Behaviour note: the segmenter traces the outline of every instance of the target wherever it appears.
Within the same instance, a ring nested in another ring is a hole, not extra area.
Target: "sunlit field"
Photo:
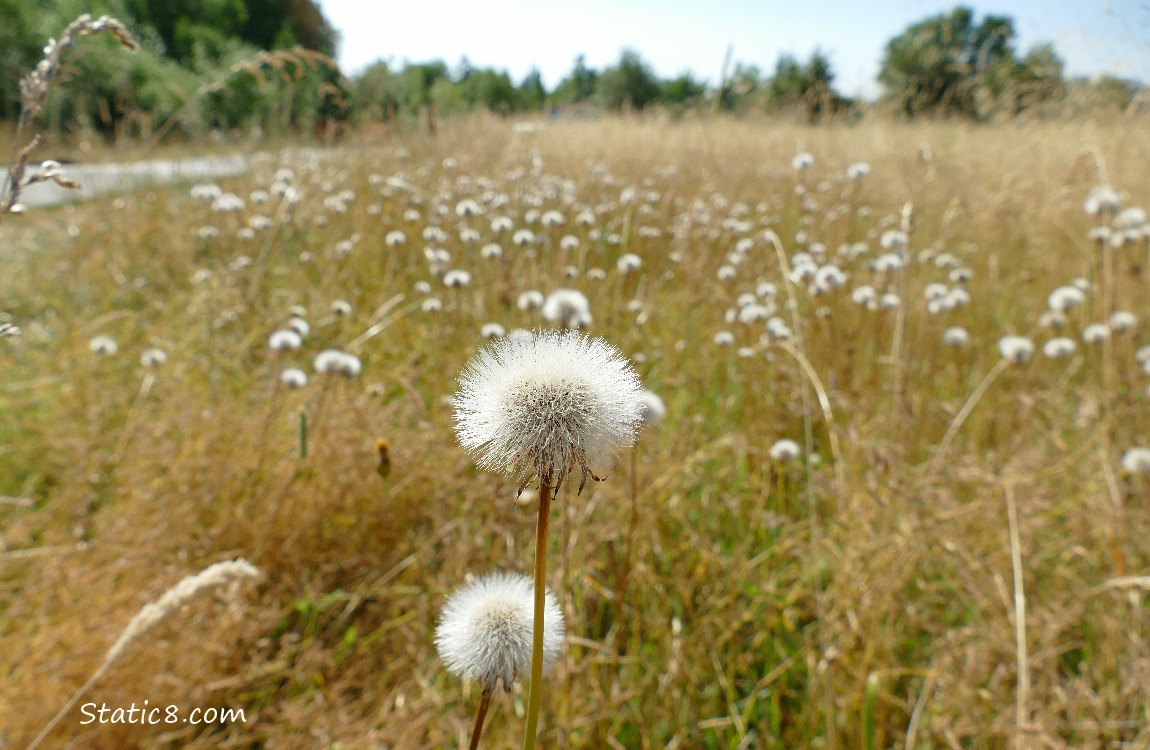
[[[972,126],[875,122],[807,128],[775,122],[685,118],[518,124],[485,118],[330,148],[257,154],[247,175],[211,185],[176,185],[3,219],[0,309],[22,333],[0,341],[0,747],[25,748],[94,673],[135,614],[186,576],[242,556],[263,578],[201,598],[136,640],[91,684],[45,739],[43,747],[467,748],[480,691],[445,670],[433,638],[446,597],[471,578],[497,569],[531,574],[538,496],[529,488],[516,502],[516,478],[478,469],[457,441],[452,404],[464,366],[493,336],[574,324],[623,352],[666,412],[578,494],[577,473],[553,501],[548,580],[567,622],[562,652],[543,689],[540,748],[1150,748],[1150,245],[1143,207],[1150,198],[1150,136],[1142,120]],[[81,705],[136,706],[244,709],[246,721],[146,726],[87,721]],[[513,748],[522,741],[527,690],[494,694],[481,747]],[[544,317],[538,304],[563,288],[586,295],[588,310]]]

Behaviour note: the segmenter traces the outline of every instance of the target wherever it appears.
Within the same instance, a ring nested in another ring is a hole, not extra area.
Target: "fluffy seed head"
[[[589,303],[585,295],[576,290],[568,289],[558,289],[547,296],[540,310],[544,318],[552,323],[569,328],[581,328],[590,325],[592,321]]]
[[[1046,342],[1043,347],[1043,352],[1046,357],[1052,359],[1063,359],[1071,356],[1077,351],[1077,346],[1074,340],[1066,337],[1057,337]]]
[[[521,574],[498,572],[480,578],[456,591],[448,599],[435,634],[436,649],[449,671],[465,680],[477,680],[486,688],[494,688],[500,678],[508,691],[518,676],[530,672],[532,653],[534,584],[531,578]],[[547,670],[560,652],[564,635],[563,617],[555,597],[549,591],[545,595],[543,623],[543,665]]]
[[[948,346],[959,348],[967,346],[970,339],[969,334],[964,327],[951,327],[946,330],[943,335],[943,342]]]
[[[91,339],[89,343],[89,348],[91,352],[101,355],[114,355],[118,351],[118,347],[114,339],[106,335],[100,335]]]
[[[773,461],[780,462],[785,462],[797,459],[801,455],[801,451],[798,445],[795,441],[788,439],[780,439],[773,444],[769,452],[770,457]]]
[[[1028,361],[1034,352],[1034,343],[1029,339],[1021,336],[1013,335],[1009,335],[1002,338],[999,343],[999,348],[1003,358],[1013,363],[1020,363]]]
[[[1145,474],[1150,473],[1150,448],[1142,447],[1132,447],[1125,452],[1122,459],[1122,467],[1125,473],[1130,474]]]
[[[455,399],[455,423],[460,444],[474,455],[480,468],[509,472],[523,481],[535,477],[557,487],[575,466],[585,471],[605,470],[619,450],[631,446],[641,422],[642,389],[638,376],[625,358],[608,343],[573,331],[536,331],[532,337],[497,339],[474,358],[460,376],[460,390]]]
[[[142,353],[140,359],[140,364],[145,367],[150,368],[158,367],[167,361],[167,354],[162,349],[156,348],[149,348]]]
[[[283,351],[299,349],[302,345],[302,340],[301,335],[294,330],[288,329],[282,329],[274,332],[269,336],[268,345],[271,350],[276,351]]]
[[[666,407],[662,399],[655,393],[649,389],[643,391],[641,395],[642,401],[642,405],[641,416],[643,424],[652,426],[657,428],[661,425],[666,415]]]

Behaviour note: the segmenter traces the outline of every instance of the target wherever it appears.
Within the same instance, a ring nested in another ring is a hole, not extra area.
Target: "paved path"
[[[42,207],[83,200],[107,193],[134,189],[153,184],[163,184],[178,181],[196,181],[211,180],[243,173],[248,167],[248,158],[241,156],[186,159],[180,161],[158,160],[124,164],[65,164],[62,168],[64,175],[82,185],[81,190],[68,190],[48,181],[31,185],[22,192],[19,202],[28,207]],[[39,164],[29,164],[26,173],[34,173]]]

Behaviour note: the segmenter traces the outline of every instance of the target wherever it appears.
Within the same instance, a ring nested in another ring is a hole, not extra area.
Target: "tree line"
[[[137,55],[124,55],[110,43],[92,40],[70,60],[68,85],[53,95],[45,109],[49,128],[86,128],[111,134],[147,135],[171,126],[193,135],[215,129],[297,130],[330,120],[405,121],[479,111],[505,115],[534,112],[582,110],[705,109],[738,112],[788,112],[810,121],[858,112],[862,107],[878,106],[905,117],[962,117],[976,120],[1015,116],[1059,104],[1073,94],[1091,93],[1093,105],[1125,107],[1135,92],[1134,85],[1112,78],[1090,82],[1066,80],[1062,61],[1048,43],[1020,53],[1012,19],[989,14],[980,20],[964,6],[910,25],[885,43],[878,80],[884,92],[877,103],[854,102],[835,89],[835,75],[827,54],[817,50],[805,60],[784,52],[769,71],[738,62],[716,87],[685,73],[667,80],[657,76],[636,50],[625,50],[615,64],[595,71],[579,56],[569,74],[549,91],[536,69],[517,82],[506,71],[476,67],[465,57],[452,67],[441,60],[394,65],[381,60],[350,78],[340,74],[333,60],[339,37],[313,0],[99,0],[94,8],[80,0],[0,1],[0,120],[13,120],[19,112],[19,79],[38,61],[44,41],[82,12],[113,14],[135,31],[143,46]]]

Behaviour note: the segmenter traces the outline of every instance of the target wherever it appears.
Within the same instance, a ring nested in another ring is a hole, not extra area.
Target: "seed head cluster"
[[[455,421],[460,445],[475,455],[480,468],[508,472],[523,480],[537,478],[557,487],[575,466],[585,471],[605,470],[618,451],[632,445],[641,422],[643,388],[630,363],[605,341],[575,332],[550,330],[523,337],[500,339],[479,353],[464,370],[455,402]]]

